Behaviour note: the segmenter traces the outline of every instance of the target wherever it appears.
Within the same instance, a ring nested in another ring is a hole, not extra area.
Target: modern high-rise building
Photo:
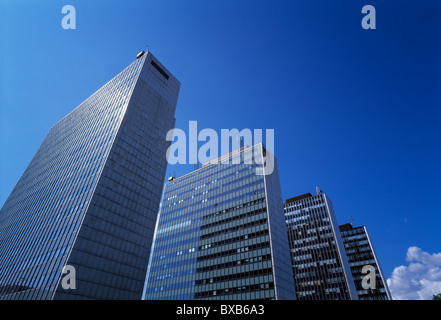
[[[180,84],[151,53],[140,52],[135,61],[52,127],[0,211],[0,299],[141,299],[148,262],[167,164],[166,151],[170,143],[166,139],[167,132],[174,127],[174,116]],[[68,275],[70,281],[62,282]]]
[[[378,259],[368,232],[365,226],[355,227],[355,229],[350,223],[339,226],[341,234],[350,266],[357,291],[360,300],[390,300],[392,299]],[[368,288],[363,288],[363,278],[368,276],[371,277],[375,275],[375,283],[371,283],[370,279],[367,284],[366,282]],[[369,266],[374,269],[370,271]],[[362,268],[366,268],[364,272]],[[368,287],[372,284],[372,288]],[[370,273],[375,272],[374,274]]]
[[[345,251],[332,204],[327,195],[318,190],[318,195],[312,195],[308,193],[295,197],[286,200],[284,204],[285,213],[293,272],[295,280],[297,299],[302,300],[354,300],[358,299],[356,290]]]
[[[148,271],[144,298],[148,300],[173,299],[224,299],[233,300],[272,299],[295,299],[295,288],[293,280],[277,165],[274,158],[272,169],[267,170],[261,158],[273,159],[261,143],[251,147],[244,147],[207,164],[201,168],[181,177],[173,179],[166,183],[155,233],[154,243]]]

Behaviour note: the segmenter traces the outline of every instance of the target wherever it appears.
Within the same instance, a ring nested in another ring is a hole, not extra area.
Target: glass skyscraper
[[[358,300],[357,293],[350,269],[332,204],[327,195],[319,191],[317,195],[312,195],[308,193],[286,200],[284,205],[293,272],[295,280],[297,299],[302,300]]]
[[[366,227],[364,226],[352,228],[352,224],[345,224],[340,226],[340,229],[343,241],[358,294],[360,300],[390,300],[392,299],[384,276],[370,237]],[[363,272],[363,266],[372,266],[375,271],[375,288],[363,288],[362,283],[363,278],[372,274],[368,271]]]
[[[290,261],[277,164],[274,158],[274,169],[271,174],[260,175],[256,172],[263,168],[262,161],[255,161],[269,154],[261,143],[251,147],[245,147],[222,157],[223,161],[228,158],[228,163],[210,162],[199,169],[179,178],[173,179],[166,183],[155,233],[155,238],[148,272],[144,298],[149,300],[170,299],[215,299],[219,300],[286,299],[295,299],[295,289]]]
[[[174,116],[180,84],[151,53],[140,52],[135,61],[52,127],[0,211],[0,299],[141,299],[150,250],[159,206],[167,162],[166,151],[170,143],[166,139],[167,132],[174,127]],[[76,289],[64,289],[62,283],[64,266],[75,267]]]

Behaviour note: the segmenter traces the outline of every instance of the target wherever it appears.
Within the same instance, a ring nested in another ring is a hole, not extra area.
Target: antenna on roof
[[[349,216],[349,220],[351,225],[352,225],[354,220],[352,216]]]

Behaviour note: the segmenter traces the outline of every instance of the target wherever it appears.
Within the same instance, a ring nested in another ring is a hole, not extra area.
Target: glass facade
[[[391,300],[391,296],[386,282],[369,235],[367,230],[364,226],[353,228],[351,224],[345,224],[340,226],[340,230],[351,270],[355,283],[358,294],[360,300]],[[363,278],[367,276],[368,271],[363,272],[363,267],[367,265],[374,267],[375,271],[375,288],[363,289],[362,282]]]
[[[56,124],[51,129],[0,211],[0,299],[141,299],[144,280],[167,163],[165,155],[169,144],[166,140],[166,132],[174,127],[174,116],[180,84],[150,53],[145,53]],[[60,284],[62,268],[68,264],[76,269],[76,289],[64,290]]]
[[[294,283],[289,258],[288,244],[285,229],[282,201],[276,161],[272,175],[257,175],[256,170],[261,164],[253,159],[264,156],[266,151],[261,143],[252,147],[245,147],[229,155],[229,163],[210,163],[195,171],[166,183],[155,233],[155,238],[147,276],[144,298],[149,300],[170,299],[229,299],[233,300],[270,299],[295,299]]]
[[[284,205],[293,272],[295,280],[297,299],[302,300],[357,300],[357,294],[352,277],[331,201],[325,194],[312,195],[308,193],[303,195],[286,200]]]

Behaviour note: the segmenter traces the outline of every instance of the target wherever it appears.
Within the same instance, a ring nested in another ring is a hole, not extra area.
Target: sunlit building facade
[[[162,200],[148,272],[144,298],[148,300],[177,299],[213,300],[295,299],[295,288],[293,280],[277,165],[275,158],[273,170],[266,172],[261,162],[255,160],[269,155],[262,144],[258,144],[253,147],[242,148],[222,158],[228,160],[228,164],[212,162],[195,171],[166,183]],[[257,174],[259,170],[266,173]]]
[[[174,127],[174,116],[180,84],[151,53],[140,52],[135,61],[52,127],[0,211],[0,299],[141,299],[147,266],[166,169],[166,151],[170,143],[166,139],[167,132]],[[62,287],[62,271],[64,266],[74,266],[76,279],[76,289]]]

